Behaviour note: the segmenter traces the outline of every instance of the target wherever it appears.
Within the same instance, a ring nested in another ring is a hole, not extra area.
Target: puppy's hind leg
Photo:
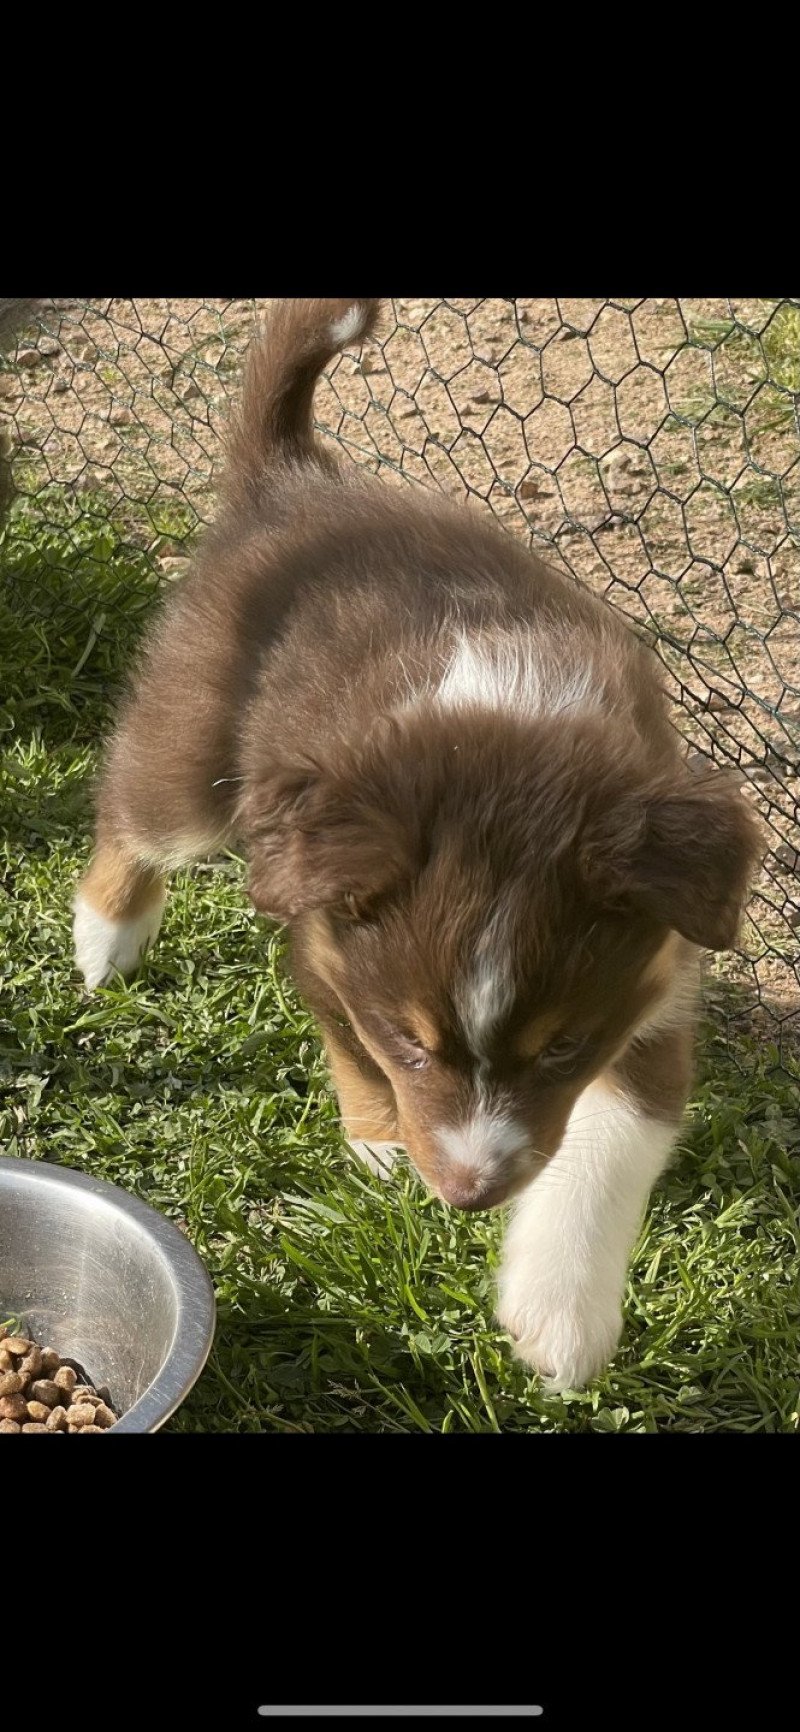
[[[160,928],[166,897],[164,877],[157,868],[140,860],[131,846],[122,839],[106,838],[99,843],[89,868],[79,884],[74,901],[73,933],[76,961],[90,990],[108,982],[117,973],[127,976],[135,972],[144,953],[154,942]]]

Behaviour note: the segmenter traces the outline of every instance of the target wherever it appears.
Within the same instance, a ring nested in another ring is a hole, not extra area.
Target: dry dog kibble
[[[34,1344],[29,1344],[29,1350],[22,1358],[17,1368],[27,1382],[31,1382],[40,1376],[42,1361],[41,1350]]]
[[[117,1420],[107,1387],[95,1388],[78,1360],[62,1359],[54,1348],[40,1348],[36,1342],[20,1333],[10,1333],[8,1324],[0,1326],[0,1434],[15,1434],[27,1432],[76,1435],[82,1432],[101,1433],[113,1427]]]
[[[39,1401],[29,1399],[27,1402],[27,1415],[29,1420],[38,1423],[45,1424],[49,1416],[50,1408],[43,1403]]]
[[[26,1338],[18,1336],[9,1336],[5,1338],[3,1343],[5,1351],[15,1356],[22,1357],[28,1353],[33,1344]]]
[[[95,1415],[95,1407],[89,1402],[79,1402],[70,1406],[67,1410],[67,1423],[69,1428],[82,1428],[87,1425],[94,1425]]]
[[[39,1379],[32,1384],[30,1391],[30,1397],[36,1401],[44,1404],[50,1409],[60,1404],[62,1392],[52,1379]]]
[[[0,1419],[6,1419],[20,1421],[27,1419],[27,1404],[23,1393],[14,1393],[0,1399]]]

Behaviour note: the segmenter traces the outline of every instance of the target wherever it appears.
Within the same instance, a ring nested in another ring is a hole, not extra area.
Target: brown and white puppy
[[[655,658],[612,610],[541,564],[499,527],[438,497],[388,489],[364,472],[341,471],[315,443],[311,407],[316,377],[339,349],[373,330],[378,302],[297,301],[278,305],[250,351],[219,512],[188,580],[166,600],[112,738],[98,798],[96,854],[75,900],[76,955],[89,987],[133,968],[161,922],[165,872],[240,838],[250,861],[249,891],[257,908],[290,925],[296,978],[321,1022],[346,1133],[362,1152],[384,1160],[399,1143],[441,1198],[469,1210],[515,1200],[499,1284],[499,1316],[523,1358],[559,1388],[579,1385],[601,1370],[618,1343],[627,1264],[651,1187],[670,1156],[689,1086],[699,950],[731,945],[759,846],[749,809],[720,774],[693,774],[685,765],[659,688]]]

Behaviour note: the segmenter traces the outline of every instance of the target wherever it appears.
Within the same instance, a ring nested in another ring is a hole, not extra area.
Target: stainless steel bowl
[[[79,1172],[38,1162],[0,1157],[0,1317],[17,1317],[35,1340],[77,1361],[95,1384],[107,1384],[116,1410],[122,1414],[111,1434],[155,1432],[174,1413],[198,1379],[210,1351],[215,1325],[215,1302],[210,1279],[198,1255],[176,1227],[144,1203],[115,1186]]]

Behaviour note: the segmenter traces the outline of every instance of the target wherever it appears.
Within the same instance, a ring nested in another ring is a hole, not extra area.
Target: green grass
[[[770,1051],[729,1053],[710,1029],[679,1162],[660,1185],[635,1255],[623,1345],[611,1370],[589,1392],[552,1398],[514,1360],[491,1315],[502,1222],[497,1216],[462,1217],[431,1198],[406,1168],[386,1187],[371,1179],[344,1151],[313,1025],[282,972],[283,938],[253,914],[243,893],[241,864],[233,859],[177,877],[160,942],[137,982],[85,998],[72,967],[69,938],[71,886],[88,853],[91,777],[125,647],[136,637],[150,586],[146,572],[112,530],[88,519],[43,537],[34,522],[17,513],[6,538],[0,625],[0,928],[0,1145],[2,1151],[91,1171],[131,1190],[182,1224],[209,1265],[219,1302],[218,1332],[209,1367],[171,1427],[183,1431],[793,1431],[799,1427],[800,1383],[797,1195],[800,1184],[797,1080]]]

